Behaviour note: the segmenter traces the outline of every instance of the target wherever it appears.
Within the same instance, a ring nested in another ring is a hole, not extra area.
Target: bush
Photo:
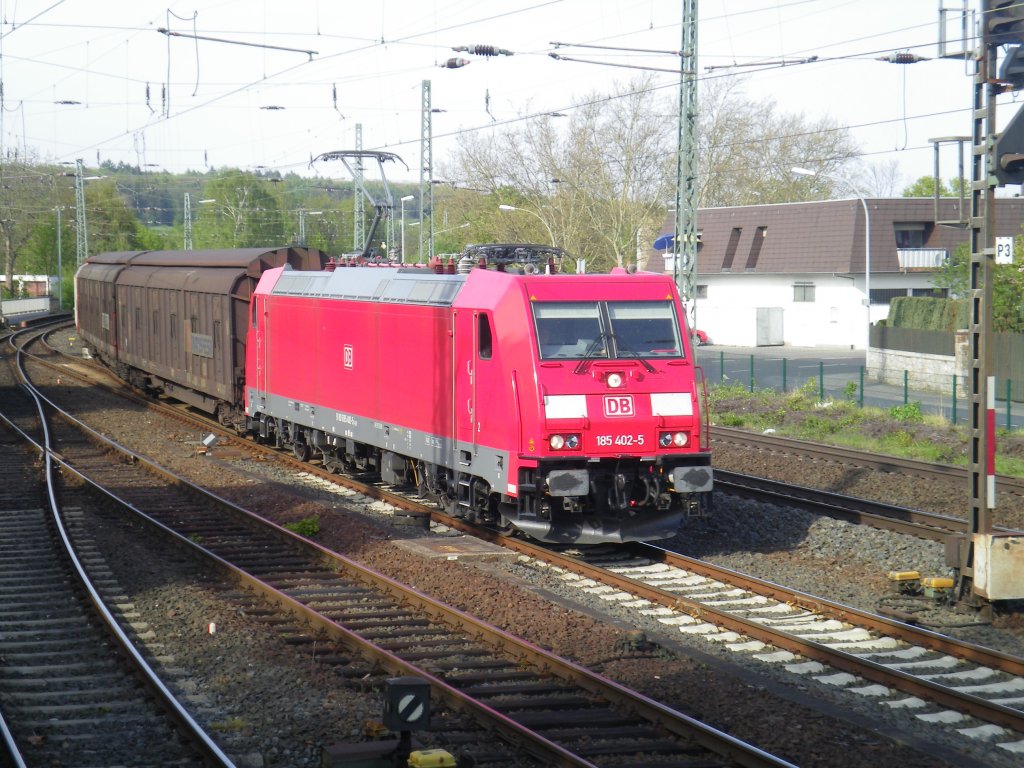
[[[896,297],[891,302],[888,324],[894,327],[929,330],[954,331],[968,326],[968,305],[966,301],[962,300],[921,297]]]
[[[892,406],[888,412],[890,417],[898,421],[906,423],[922,423],[924,419],[920,402],[912,402],[902,405]]]

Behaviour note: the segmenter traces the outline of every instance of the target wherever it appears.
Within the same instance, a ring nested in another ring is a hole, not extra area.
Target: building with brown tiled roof
[[[770,345],[867,347],[868,323],[886,318],[892,298],[909,295],[945,295],[931,284],[935,272],[969,237],[969,228],[937,224],[934,200],[925,198],[887,198],[879,199],[853,199],[737,207],[699,209],[696,224],[700,235],[696,268],[696,325],[708,333],[714,343],[741,346]],[[996,203],[996,237],[1010,237],[1022,234],[1024,198],[999,198]],[[955,221],[960,217],[959,200],[940,200],[938,222]],[[673,254],[651,251],[646,269],[672,271]],[[865,204],[870,218],[870,249],[865,253]],[[672,232],[674,222],[671,213],[663,231]],[[870,260],[870,276],[866,280],[866,254]],[[869,309],[865,301],[868,287],[871,301]]]

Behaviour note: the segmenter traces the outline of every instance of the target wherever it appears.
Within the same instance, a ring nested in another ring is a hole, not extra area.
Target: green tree
[[[993,264],[992,327],[995,332],[1024,332],[1024,275],[1019,264]],[[933,281],[936,287],[949,289],[951,298],[963,298],[968,295],[970,274],[970,252],[968,244],[961,244],[944,266],[937,271]],[[1016,254],[1024,253],[1024,236],[1016,236],[1013,249]]]
[[[2,255],[5,280],[3,289],[4,295],[12,296],[14,287],[13,275],[22,270],[17,269],[18,261],[33,231],[35,224],[44,211],[51,210],[57,195],[57,182],[58,172],[53,167],[41,166],[23,158],[10,157],[0,159],[0,251]]]
[[[60,207],[61,212],[60,238],[58,243],[57,211],[53,210],[37,217],[35,226],[22,250],[20,259],[25,272],[31,274],[41,274],[57,276],[60,282],[60,288],[55,292],[60,296],[63,306],[69,306],[73,295],[73,278],[76,268],[75,233],[73,227],[73,207],[65,205]]]
[[[903,190],[902,196],[909,198],[933,198],[935,194],[935,178],[931,176],[922,176]],[[939,197],[951,198],[960,196],[961,191],[966,192],[966,179],[952,178],[947,183],[939,182]]]
[[[961,243],[947,260],[936,272],[933,278],[934,287],[947,289],[950,296],[955,298],[965,296],[969,286],[969,274],[970,252],[968,243]]]
[[[200,206],[193,230],[194,245],[198,248],[233,248],[278,246],[288,242],[279,194],[272,189],[275,183],[250,172],[230,170],[219,174],[205,185],[202,196],[211,203]]]
[[[86,217],[89,252],[94,253],[109,251],[127,251],[166,248],[167,242],[154,231],[144,226],[130,209],[126,201],[119,192],[114,178],[89,182],[85,189]]]

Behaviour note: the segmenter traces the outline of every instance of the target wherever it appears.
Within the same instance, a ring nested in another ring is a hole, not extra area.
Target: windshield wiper
[[[621,344],[616,336],[612,335],[616,352],[616,356],[621,358],[636,359],[640,361],[649,372],[656,373],[656,368],[638,353],[629,348],[628,346]]]
[[[597,336],[588,346],[585,351],[583,356],[574,368],[574,373],[579,374],[583,374],[588,370],[590,361],[596,357],[598,351],[603,349],[603,343],[608,334],[602,331]]]

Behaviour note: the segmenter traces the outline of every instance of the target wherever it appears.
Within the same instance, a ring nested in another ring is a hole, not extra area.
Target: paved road
[[[845,347],[739,347],[710,345],[697,348],[697,358],[712,386],[721,382],[739,383],[749,388],[752,379],[754,387],[790,391],[803,385],[810,379],[823,383],[826,398],[843,398],[847,387],[856,386],[854,397],[858,397],[863,372],[863,404],[887,408],[908,402],[919,403],[923,412],[951,419],[953,415],[953,391],[937,392],[909,389],[872,380],[865,366],[864,350],[851,350]],[[1014,402],[1009,403],[997,393],[996,408],[996,423],[999,428],[1010,426],[1015,429],[1024,428],[1024,403]],[[967,424],[970,391],[956,392],[956,423]]]

